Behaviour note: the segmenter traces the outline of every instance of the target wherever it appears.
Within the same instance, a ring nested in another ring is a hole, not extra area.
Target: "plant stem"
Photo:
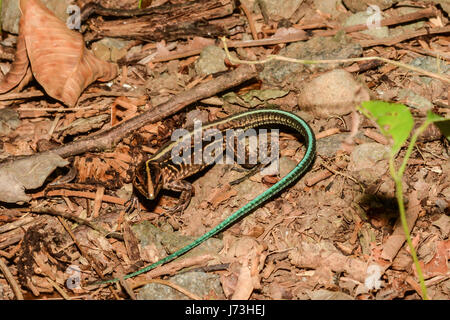
[[[402,179],[406,166],[418,137],[428,126],[430,123],[427,119],[414,133],[411,139],[409,144],[404,158],[400,167],[398,171],[395,170],[394,159],[396,154],[391,154],[389,161],[389,165],[390,173],[393,178],[395,182],[396,188],[396,196],[400,213],[400,217],[403,229],[417,272],[421,288],[422,293],[422,297],[424,300],[428,300],[427,290],[424,279],[422,271],[418,260],[416,252],[412,242],[407,222],[404,204]]]
[[[431,122],[428,120],[426,120],[414,133],[411,139],[406,152],[402,163],[398,171],[398,176],[403,176],[403,174],[406,168],[407,162],[409,159],[416,142],[418,138],[426,129]]]
[[[403,229],[410,251],[412,257],[416,268],[420,284],[422,295],[423,300],[428,300],[427,290],[424,279],[423,275],[415,249],[412,242],[407,222],[404,204],[402,185],[402,176],[399,176],[393,180],[395,180],[396,188],[396,196],[399,209],[400,213],[400,217]]]

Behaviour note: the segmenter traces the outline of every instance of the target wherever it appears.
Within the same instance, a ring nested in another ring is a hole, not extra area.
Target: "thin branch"
[[[0,269],[11,286],[12,289],[18,301],[19,300],[24,300],[22,293],[21,293],[19,285],[17,283],[6,265],[3,261],[3,260],[0,256]]]
[[[54,216],[58,217],[62,217],[75,222],[79,224],[85,225],[99,232],[106,237],[108,236],[123,241],[123,236],[116,232],[111,232],[94,223],[90,221],[73,215],[68,213],[58,211],[49,207],[39,209],[32,209],[28,211],[35,214],[45,214]]]
[[[450,25],[445,27],[431,28],[425,28],[417,31],[405,32],[398,36],[388,38],[384,38],[371,40],[359,40],[360,45],[365,48],[380,45],[387,46],[391,46],[404,41],[407,40],[418,37],[423,36],[429,35],[440,34],[450,33]]]
[[[195,102],[212,96],[243,83],[256,77],[257,73],[256,68],[249,66],[241,66],[236,69],[207,82],[202,83],[191,89],[180,93],[172,98],[167,102],[160,105],[137,116],[125,121],[114,127],[88,137],[58,147],[46,152],[59,154],[63,158],[92,151],[101,151],[108,148],[111,148],[128,135],[149,123],[157,122],[183,109],[187,106]]]

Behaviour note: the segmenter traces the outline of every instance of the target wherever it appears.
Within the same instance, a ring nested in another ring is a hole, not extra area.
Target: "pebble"
[[[21,121],[20,121],[18,112],[15,110],[10,108],[6,108],[4,109],[0,109],[0,135],[5,136],[9,134],[10,132],[14,130],[20,125]]]
[[[390,150],[389,146],[387,146],[377,143],[364,143],[355,147],[351,155],[348,169],[351,175],[361,182],[370,185],[376,181],[388,171],[388,158]]]
[[[202,51],[199,58],[195,64],[195,68],[196,72],[200,75],[206,75],[213,74],[219,72],[225,71],[228,69],[225,65],[224,61],[226,57],[226,54],[224,50],[216,46],[206,46]]]
[[[1,13],[2,30],[15,34],[19,34],[19,22],[21,15],[19,7],[20,0],[3,0],[2,3],[2,15]],[[72,0],[39,0],[44,4],[60,19],[65,22],[66,22],[69,16],[67,12],[67,7],[71,4]]]
[[[169,281],[202,298],[210,294],[212,290],[217,297],[224,296],[220,281],[220,276],[212,273],[198,272],[188,272],[179,274],[172,277],[167,281]],[[165,285],[154,283],[150,283],[140,289],[137,295],[137,300],[189,300],[190,298],[177,290]]]
[[[358,12],[347,18],[344,23],[344,27],[362,24],[369,24],[370,28],[368,30],[360,31],[363,33],[371,36],[375,38],[382,38],[389,37],[390,33],[389,32],[389,28],[386,26],[381,27],[381,26],[377,27],[372,24],[376,21],[372,19],[376,13],[373,11],[366,10],[368,11],[364,11]],[[379,18],[381,19],[383,18],[383,14],[380,12]]]
[[[382,10],[388,9],[398,2],[400,1],[398,0],[343,0],[344,5],[350,10],[354,12],[362,11],[367,9],[369,5],[375,5],[379,7],[381,11]]]
[[[345,115],[355,110],[355,106],[361,102],[370,100],[370,95],[368,90],[361,84],[357,82],[349,72],[341,69],[337,69],[323,74],[309,82],[303,85],[301,92],[298,97],[298,104],[303,107],[312,111],[315,116],[325,118],[331,115]]]
[[[271,20],[277,21],[283,19],[289,19],[297,10],[304,0],[285,0],[281,1],[277,0],[260,0],[261,5],[264,5]]]

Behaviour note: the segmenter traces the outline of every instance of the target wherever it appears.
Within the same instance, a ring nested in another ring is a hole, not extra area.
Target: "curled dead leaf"
[[[4,78],[0,84],[0,93],[4,93],[9,91],[18,86],[25,77],[29,66],[29,61],[26,52],[25,38],[24,38],[23,34],[20,34],[17,41],[17,45],[14,62],[13,62],[10,70]],[[23,26],[22,19],[20,25]]]
[[[44,153],[21,159],[11,162],[5,162],[0,165],[0,201],[10,203],[17,203],[29,201],[31,198],[25,193],[25,189],[35,189],[41,186],[49,175],[58,167],[62,167],[68,164],[68,162],[56,154],[50,153]]]
[[[85,46],[82,35],[70,29],[60,20],[39,0],[20,0],[20,6],[22,13],[20,24],[20,31],[15,60],[10,71],[0,84],[0,94],[9,91],[20,84],[25,77],[29,63],[34,77],[51,97],[61,101],[69,106],[74,106],[82,92],[89,85],[96,80],[109,81],[117,76],[117,66],[98,59]]]

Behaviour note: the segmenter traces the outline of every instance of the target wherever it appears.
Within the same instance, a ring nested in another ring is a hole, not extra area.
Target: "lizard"
[[[239,209],[215,227],[186,246],[158,261],[137,271],[125,275],[122,279],[127,279],[149,271],[182,255],[223,230],[245,215],[252,211],[266,201],[272,198],[302,176],[310,167],[315,160],[316,142],[314,133],[305,120],[293,113],[277,109],[258,109],[239,113],[202,125],[201,130],[216,129],[222,132],[231,129],[240,129],[245,130],[260,127],[273,126],[286,127],[301,135],[305,141],[306,151],[300,162],[284,177],[251,201]],[[174,148],[178,146],[181,140],[169,141],[154,154],[137,166],[133,182],[135,189],[149,200],[154,200],[158,195],[161,189],[165,189],[182,192],[178,203],[174,208],[169,209],[169,213],[184,211],[192,196],[192,185],[184,179],[204,169],[207,165],[203,163],[197,164],[183,162],[179,163],[173,163],[171,155]],[[116,278],[98,282],[102,284],[116,282],[120,280]],[[188,132],[191,138],[194,134],[194,129]]]

